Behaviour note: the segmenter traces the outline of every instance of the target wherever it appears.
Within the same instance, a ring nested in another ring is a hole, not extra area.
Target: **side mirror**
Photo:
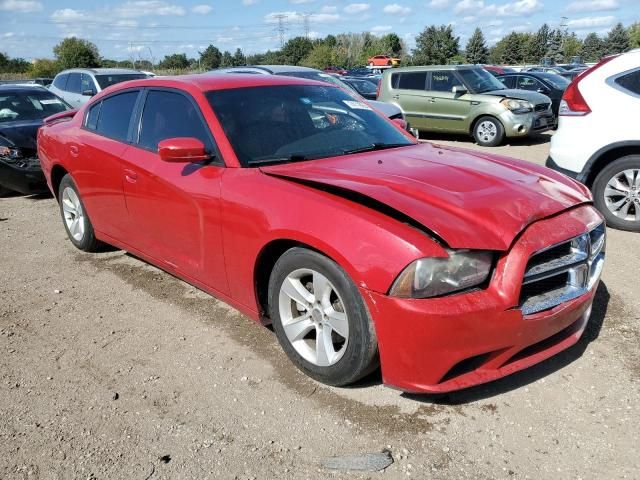
[[[407,123],[404,119],[400,118],[395,118],[391,120],[394,124],[403,130],[406,130],[407,128]]]
[[[545,88],[538,88],[537,91],[538,93],[545,94],[545,95],[549,93],[550,93],[549,89]]]
[[[453,87],[452,88],[452,93],[456,95],[462,95],[467,93],[468,91],[465,87],[461,86],[455,86]]]
[[[90,89],[85,89],[87,90],[83,90],[82,93],[83,96],[87,96],[91,97],[95,95],[95,93],[94,91]]]
[[[204,144],[198,139],[190,137],[179,137],[162,140],[158,144],[158,154],[162,161],[176,163],[187,163],[208,160],[210,157],[206,152]]]

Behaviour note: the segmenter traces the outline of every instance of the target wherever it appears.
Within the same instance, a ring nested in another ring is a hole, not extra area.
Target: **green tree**
[[[477,26],[466,45],[466,61],[473,64],[487,64],[489,57],[489,50],[487,47],[484,36],[481,29]]]
[[[184,70],[190,67],[190,63],[186,53],[181,54],[176,54],[166,55],[162,61],[161,60],[158,66],[163,69],[171,69]]]
[[[247,64],[245,56],[240,48],[237,48],[233,56],[232,60],[233,66],[243,66]]]
[[[29,72],[30,76],[34,78],[41,77],[54,77],[61,69],[59,65],[55,60],[47,59],[41,58],[43,59],[35,59],[31,67]]]
[[[209,70],[219,68],[221,61],[222,55],[219,49],[214,46],[211,44],[201,52],[199,52],[200,56],[200,68],[205,70]]]
[[[302,60],[302,65],[314,68],[322,69],[332,65],[337,65],[337,59],[336,50],[329,45],[322,43],[317,43],[312,49],[306,57]]]
[[[413,60],[414,64],[434,65],[437,64],[447,64],[450,59],[459,53],[459,37],[454,36],[452,27],[443,25],[439,26],[432,25],[424,29],[416,38],[416,47],[413,51]]]
[[[525,48],[528,43],[529,37],[526,35],[515,32],[511,32],[496,43],[490,54],[491,61],[495,63],[511,65],[520,64],[525,62]]]
[[[286,64],[293,65],[298,65],[309,53],[313,47],[313,42],[307,38],[303,37],[294,37],[285,43],[280,52]]]
[[[582,42],[575,33],[573,33],[564,36],[562,46],[562,53],[565,61],[570,61],[571,57],[578,56],[580,55],[580,51],[582,47]]]
[[[599,61],[604,54],[605,48],[603,40],[595,33],[592,32],[587,35],[584,40],[581,47],[580,51],[580,55],[583,61],[588,62],[595,62]]]
[[[628,31],[624,28],[622,24],[618,22],[609,32],[605,40],[605,52],[608,54],[616,54],[624,52],[628,50],[630,46],[630,40]]]
[[[535,34],[531,36],[524,47],[524,62],[531,63],[536,63],[540,62],[542,58],[546,56],[549,48],[549,41],[551,32],[549,27],[545,22],[538,30]]]
[[[392,55],[397,56],[401,55],[403,48],[402,42],[400,38],[397,34],[393,33],[389,33],[381,37],[379,41],[383,51],[383,53]]]
[[[545,56],[557,62],[562,62],[563,58],[563,34],[561,30],[557,29],[552,31],[549,33],[547,50]]]
[[[233,57],[229,51],[225,51],[222,55],[220,66],[220,67],[225,68],[234,66],[233,65]]]
[[[86,40],[74,37],[68,37],[63,40],[53,48],[54,55],[62,69],[75,68],[91,68],[100,66],[100,57],[98,49],[95,44]]]
[[[636,22],[630,26],[628,30],[629,37],[630,41],[630,48],[634,49],[636,48],[640,48],[640,22]]]

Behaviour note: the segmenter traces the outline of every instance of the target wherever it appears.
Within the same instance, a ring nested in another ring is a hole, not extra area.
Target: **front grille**
[[[542,311],[578,297],[590,290],[600,276],[604,260],[605,228],[604,223],[589,232],[540,251],[531,256],[526,267],[520,298],[520,307],[524,315],[528,315]]]
[[[535,105],[534,110],[537,112],[541,112],[545,111],[549,109],[551,105],[550,103],[541,103]]]

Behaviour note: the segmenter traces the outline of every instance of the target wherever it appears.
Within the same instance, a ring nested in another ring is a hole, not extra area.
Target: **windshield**
[[[372,110],[368,105],[339,89],[331,86],[287,85],[240,88],[207,92],[207,97],[242,165],[248,167],[281,162],[301,161],[349,154],[361,151],[407,146],[415,144],[397,128]]]
[[[4,92],[0,93],[0,122],[5,122],[42,119],[54,114],[64,111],[71,108],[59,98],[47,91],[27,91],[23,92],[17,91],[13,92]]]
[[[345,83],[348,83],[361,93],[364,94],[371,94],[375,95],[377,93],[377,89],[376,84],[366,80],[354,79],[350,79]]]
[[[458,73],[462,78],[465,84],[471,93],[478,94],[496,90],[502,90],[506,88],[502,82],[482,68],[474,68],[472,69],[462,69],[458,70]]]
[[[279,73],[278,75],[288,76],[309,79],[323,82],[330,83],[339,87],[345,89],[354,94],[360,96],[359,92],[358,92],[351,86],[334,76],[326,73],[318,72],[310,71],[312,72],[293,72]]]
[[[125,74],[103,75],[96,75],[95,77],[101,89],[104,89],[112,85],[122,82],[132,80],[143,79],[147,78],[147,75],[141,73],[139,74]]]
[[[570,81],[563,77],[557,74],[551,73],[545,73],[543,74],[538,74],[541,78],[548,82],[552,84],[555,89],[564,90],[569,85]]]

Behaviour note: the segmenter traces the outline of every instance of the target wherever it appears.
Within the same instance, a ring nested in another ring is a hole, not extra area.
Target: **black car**
[[[570,81],[560,75],[548,72],[518,72],[514,73],[507,73],[496,77],[509,88],[533,91],[544,94],[550,98],[552,102],[552,111],[557,118],[560,103],[563,94]]]
[[[38,128],[42,125],[44,118],[71,108],[68,104],[45,88],[35,85],[0,85],[0,195],[5,195],[13,191],[25,194],[41,193],[49,191],[37,157],[36,141]]]
[[[371,81],[363,78],[357,77],[343,77],[340,79],[355,89],[360,95],[366,99],[371,100],[376,100],[377,96],[377,85]]]

